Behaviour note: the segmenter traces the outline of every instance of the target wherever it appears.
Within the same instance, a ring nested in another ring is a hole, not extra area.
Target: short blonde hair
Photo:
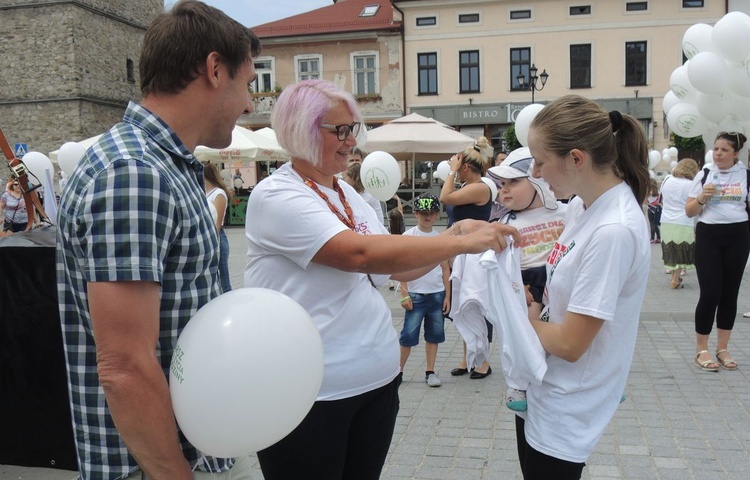
[[[483,176],[490,165],[490,159],[494,151],[487,138],[482,136],[473,144],[466,147],[460,154],[463,156],[462,163],[467,165],[473,170]]]

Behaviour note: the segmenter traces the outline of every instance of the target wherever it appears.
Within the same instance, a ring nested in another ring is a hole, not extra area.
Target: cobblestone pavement
[[[661,247],[654,244],[649,284],[642,310],[637,346],[626,390],[627,399],[621,406],[584,470],[583,479],[677,479],[746,480],[750,474],[750,320],[741,318],[742,312],[750,311],[750,269],[746,268],[730,350],[740,366],[738,371],[703,372],[693,365],[694,351],[693,310],[699,294],[694,270],[685,275],[685,289],[672,291],[661,264]],[[497,350],[493,352],[496,373],[482,380],[450,376],[450,370],[458,364],[462,353],[461,339],[450,323],[446,321],[446,342],[439,347],[436,370],[443,383],[440,388],[430,388],[424,382],[424,351],[421,344],[413,349],[400,391],[401,407],[389,455],[382,475],[383,479],[439,479],[462,480],[521,479],[516,457],[513,415],[502,403],[504,387]],[[0,465],[0,480],[70,480],[76,478],[74,472]],[[231,247],[231,268],[234,287],[241,287],[245,252],[243,228],[228,228]],[[384,287],[382,292],[392,310],[395,328],[399,331],[404,319],[398,296]],[[254,478],[263,479],[256,461]],[[709,349],[715,350],[715,335]]]

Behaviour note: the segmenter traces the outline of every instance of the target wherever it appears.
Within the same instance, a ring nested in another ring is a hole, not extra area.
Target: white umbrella
[[[251,131],[243,127],[236,126],[232,133],[232,142],[228,147],[221,149],[215,149],[198,145],[194,153],[196,157],[201,161],[208,161],[217,163],[228,162],[269,161],[271,162],[280,161],[286,161],[290,160],[289,154],[280,147],[277,142],[272,140],[267,137]]]
[[[367,151],[384,151],[402,159],[409,158],[413,159],[419,153],[421,158],[427,159],[424,154],[442,154],[443,159],[448,154],[457,153],[475,142],[473,138],[459,132],[454,129],[431,118],[412,113],[371,130],[367,131],[367,142],[361,147]]]

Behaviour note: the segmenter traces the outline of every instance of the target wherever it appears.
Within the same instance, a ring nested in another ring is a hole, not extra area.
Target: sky
[[[203,0],[204,2],[221,10],[244,25],[250,27],[277,20],[326,6],[333,5],[333,0]],[[176,0],[165,0],[165,5],[169,8]]]

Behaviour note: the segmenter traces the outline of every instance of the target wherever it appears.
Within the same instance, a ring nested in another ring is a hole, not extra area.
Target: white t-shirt
[[[526,439],[531,446],[542,453],[572,462],[585,462],[599,440],[616,410],[625,386],[635,346],[640,310],[647,283],[651,253],[648,226],[641,209],[628,185],[621,183],[600,196],[588,209],[584,209],[580,198],[574,198],[568,206],[568,215],[564,230],[549,257],[547,268],[548,277],[545,298],[547,307],[543,313],[553,323],[562,323],[568,311],[601,319],[605,322],[590,346],[577,362],[572,363],[555,356],[547,357],[548,370],[541,385],[530,385],[527,392],[528,404],[525,427]]]
[[[708,167],[710,176],[707,182],[716,183],[721,191],[708,200],[698,215],[696,221],[708,224],[728,224],[748,221],[748,215],[745,207],[747,200],[747,173],[743,162],[738,162],[729,169],[721,171],[713,163]],[[705,170],[701,170],[694,179],[690,193],[690,198],[697,198],[703,190],[702,180]]]
[[[209,209],[211,210],[214,223],[218,220],[218,212],[216,208],[214,203],[217,196],[223,196],[228,205],[228,197],[226,193],[223,189],[219,188],[215,188],[208,192],[207,193],[207,200],[209,205]]]
[[[381,202],[367,191],[362,191],[361,195],[365,200],[373,209],[381,220],[381,223],[385,224],[385,218]]]
[[[248,240],[248,261],[244,278],[244,287],[261,287],[281,292],[295,300],[310,314],[323,339],[325,369],[318,400],[334,400],[355,396],[389,384],[399,372],[399,346],[389,307],[378,290],[373,287],[365,274],[346,272],[311,262],[314,256],[330,239],[348,228],[331,211],[323,199],[302,181],[288,162],[255,187],[249,198],[245,233]],[[356,191],[342,180],[338,182],[352,208],[357,234],[389,234],[373,211]],[[323,186],[317,186],[343,214],[344,210],[337,193]],[[389,276],[371,275],[376,284],[385,283]],[[280,355],[285,347],[284,338],[278,338]]]
[[[443,282],[441,265],[440,264],[423,276],[407,283],[407,288],[410,293],[417,293],[426,294],[440,292],[445,290],[445,286]],[[439,232],[433,229],[430,233],[419,230],[418,225],[406,230],[403,235],[417,236],[422,237],[430,237],[439,235]]]
[[[661,222],[663,223],[687,226],[694,226],[694,220],[686,215],[685,211],[685,207],[689,193],[692,188],[693,180],[672,176],[668,176],[661,185],[662,203],[662,211]]]
[[[508,218],[506,223],[516,228],[522,237],[522,242],[516,247],[520,249],[520,260],[521,270],[545,265],[549,253],[563,230],[566,213],[567,205],[557,201],[559,207],[555,210],[550,210],[544,207],[515,212],[515,218]],[[503,221],[507,220],[504,216]]]

